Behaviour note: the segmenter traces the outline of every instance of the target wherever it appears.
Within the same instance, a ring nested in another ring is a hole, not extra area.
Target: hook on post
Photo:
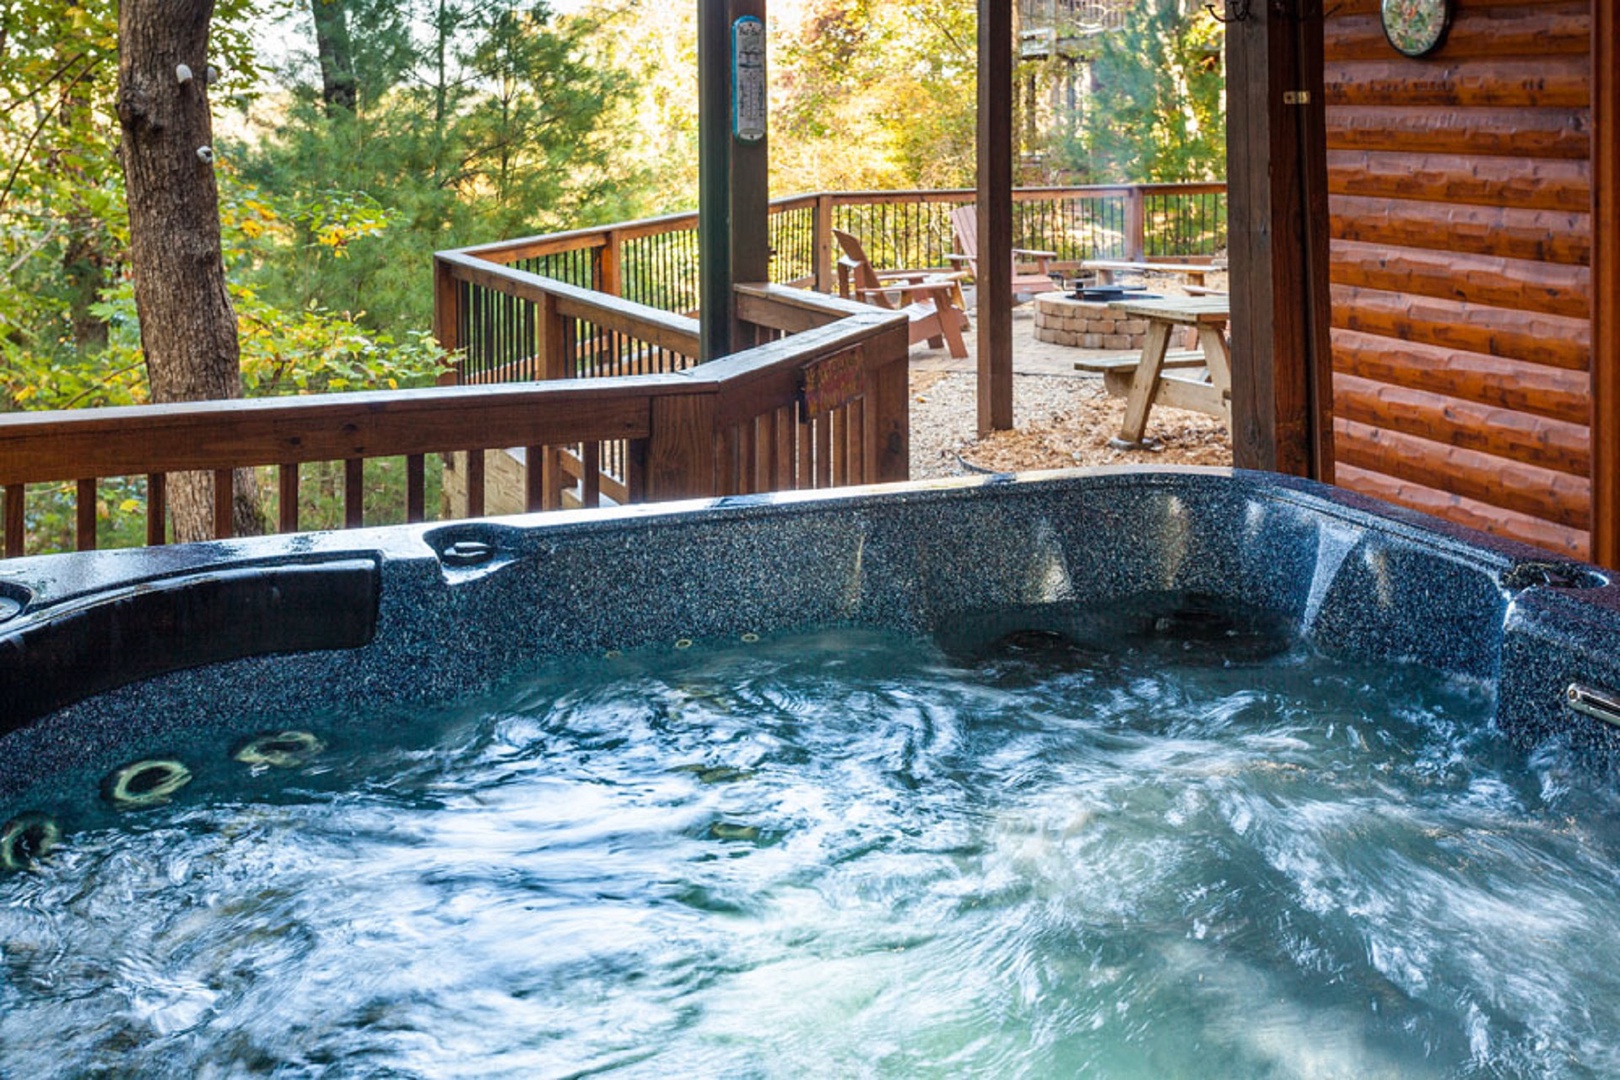
[[[1206,3],[1203,8],[1212,18],[1223,24],[1228,24],[1246,21],[1251,17],[1250,0],[1222,0],[1222,5],[1227,13],[1223,16],[1217,9],[1214,3]]]

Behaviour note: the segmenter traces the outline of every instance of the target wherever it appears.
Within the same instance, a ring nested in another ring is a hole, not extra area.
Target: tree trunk
[[[328,118],[340,109],[353,114],[357,107],[357,78],[354,66],[353,51],[344,0],[313,0],[312,6],[318,58],[322,84],[322,98]]]
[[[119,7],[119,81],[117,102],[128,205],[135,298],[153,403],[242,397],[236,318],[226,287],[211,144],[211,124],[204,76],[213,0],[122,0]],[[213,535],[211,476],[186,474],[171,478],[169,497],[176,540],[204,539]],[[251,471],[238,469],[232,531],[240,536],[264,531]],[[182,83],[177,66],[186,65],[193,77]]]

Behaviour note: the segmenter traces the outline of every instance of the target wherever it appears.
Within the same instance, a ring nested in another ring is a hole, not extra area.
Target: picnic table
[[[1113,301],[1109,306],[1129,318],[1146,319],[1148,326],[1140,357],[1134,364],[1111,364],[1104,381],[1110,391],[1127,397],[1126,412],[1120,433],[1109,445],[1126,449],[1152,449],[1158,442],[1143,438],[1148,418],[1154,404],[1187,409],[1219,417],[1230,425],[1231,374],[1230,353],[1225,331],[1230,316],[1229,299],[1225,295]],[[1200,369],[1189,371],[1185,355],[1167,363],[1170,340],[1178,328],[1194,328],[1202,352]],[[1076,367],[1091,366],[1082,361]]]
[[[1080,262],[1080,270],[1095,272],[1098,286],[1112,284],[1118,275],[1129,274],[1141,275],[1148,274],[1177,275],[1185,278],[1193,286],[1204,287],[1208,275],[1224,268],[1215,266],[1210,262],[1164,261],[1142,261],[1099,259],[1091,259]]]

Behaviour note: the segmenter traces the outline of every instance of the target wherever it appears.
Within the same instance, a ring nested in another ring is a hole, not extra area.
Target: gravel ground
[[[1209,415],[1156,406],[1149,418],[1148,435],[1162,441],[1159,451],[1122,451],[1107,446],[1108,439],[1117,433],[1123,418],[1124,400],[1107,396],[1100,378],[1021,374],[1014,376],[1014,430],[976,439],[976,378],[973,374],[914,370],[911,379],[911,476],[916,479],[961,475],[977,470],[994,472],[1121,464],[1231,465],[1230,437],[1224,424]]]

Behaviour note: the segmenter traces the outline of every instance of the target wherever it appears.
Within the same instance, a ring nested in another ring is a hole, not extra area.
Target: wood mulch
[[[911,350],[911,476],[918,479],[968,474],[978,470],[995,472],[1128,464],[1231,465],[1231,439],[1224,422],[1200,413],[1155,406],[1150,415],[1146,434],[1160,441],[1160,450],[1123,451],[1109,447],[1108,440],[1117,434],[1123,421],[1124,399],[1108,396],[1099,375],[1075,370],[1075,359],[1119,353],[1075,348],[1037,340],[1034,332],[1032,304],[1021,304],[1013,311],[1014,429],[978,439],[976,391],[977,320],[967,332],[968,357],[954,359],[945,351],[920,344]],[[1155,293],[1171,296],[1185,293],[1178,278],[1153,276],[1145,282]],[[1217,273],[1210,280],[1211,287],[1225,288],[1225,275]]]
[[[1223,422],[1199,413],[1156,406],[1151,415],[1147,433],[1162,442],[1159,451],[1127,451],[1110,447],[1107,440],[1118,433],[1123,418],[1124,400],[1106,395],[1100,378],[1045,375],[1014,375],[1014,429],[976,437],[976,377],[970,374],[920,370],[911,378],[911,476],[916,479],[960,475],[982,470],[996,472],[1127,464],[1231,465],[1231,439]]]

